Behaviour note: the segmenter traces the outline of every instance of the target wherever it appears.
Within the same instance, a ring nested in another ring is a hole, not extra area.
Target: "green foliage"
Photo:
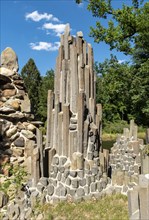
[[[148,22],[149,16],[148,11],[149,3],[142,4],[143,2],[144,1],[136,0],[132,0],[132,4],[126,5],[128,4],[123,4],[121,8],[114,8],[112,4],[114,2],[111,0],[90,0],[88,6],[88,10],[92,12],[93,16],[99,18],[99,19],[96,23],[96,27],[91,27],[91,31],[90,34],[94,39],[94,41],[98,43],[102,41],[109,45],[111,50],[115,48],[116,50],[124,52],[126,54],[132,54],[134,49],[135,45],[139,44],[140,40],[147,39],[146,36],[149,35],[145,33],[145,28],[149,28],[149,24]],[[102,19],[106,19],[108,23],[108,27],[103,26],[101,20]]]
[[[22,182],[23,184],[27,179],[26,180],[27,176],[27,173],[24,167],[22,167],[18,165],[14,165],[13,167],[8,164],[3,165],[9,167],[9,169],[10,177],[6,176],[5,177],[4,182],[0,184],[0,191],[2,191],[7,194],[9,194],[9,192],[8,192],[11,185],[13,185],[13,188],[14,192],[18,192],[18,190],[20,190],[22,186]],[[1,175],[0,175],[1,178],[5,176]],[[15,196],[14,194],[13,197]]]
[[[46,121],[47,117],[47,102],[48,90],[50,90],[54,91],[54,71],[51,69],[52,70],[48,70],[45,76],[43,77],[42,78],[40,89],[39,96],[39,102],[38,115],[40,116],[40,120],[44,122]]]
[[[34,61],[32,58],[30,58],[26,65],[22,68],[21,75],[23,79],[29,96],[31,103],[31,110],[35,117],[35,119],[39,119],[38,112],[39,95],[39,91],[41,82],[41,78],[40,73],[38,70]]]
[[[21,75],[23,79],[29,96],[31,103],[31,108],[36,120],[39,120],[45,123],[47,116],[47,100],[48,90],[54,90],[54,72],[52,69],[47,71],[45,76],[40,77],[40,72],[39,72],[33,59],[29,59],[29,60],[26,65],[22,68]]]
[[[130,110],[130,95],[128,91],[130,87],[132,79],[132,76],[130,66],[126,63],[124,63],[120,64],[116,58],[117,57],[111,56],[110,60],[106,59],[103,63],[95,63],[95,70],[97,74],[97,97],[96,101],[99,103],[102,103],[103,107],[103,116],[104,122],[109,121],[113,122],[116,120],[124,120],[128,121],[129,120]]]
[[[122,120],[118,120],[120,121],[109,122],[105,122],[104,127],[104,129],[103,127],[105,133],[112,134],[121,134],[123,133],[123,129],[125,128],[129,128],[129,126],[127,122]]]

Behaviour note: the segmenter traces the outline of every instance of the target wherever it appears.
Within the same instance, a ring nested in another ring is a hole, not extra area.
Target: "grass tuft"
[[[45,219],[43,220],[96,220],[128,220],[128,210],[127,197],[123,195],[119,194],[115,194],[113,195],[104,197],[99,200],[94,200],[84,201],[76,203],[71,202],[61,202],[55,205],[47,204],[43,205],[40,209],[40,213],[44,213]]]

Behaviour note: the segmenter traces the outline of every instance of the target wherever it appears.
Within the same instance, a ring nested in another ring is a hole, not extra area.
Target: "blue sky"
[[[91,43],[94,50],[94,60],[96,61],[103,62],[106,58],[110,58],[110,54],[112,53],[116,55],[120,62],[124,60],[129,61],[129,57],[127,57],[122,53],[114,51],[109,51],[109,46],[104,43],[99,43],[101,44],[94,43],[93,38],[89,37],[90,26],[94,26],[97,19],[92,17],[92,15],[86,8],[86,3],[80,4],[82,5],[77,5],[74,0],[39,0],[10,0],[12,1],[4,0],[0,0],[0,13],[1,31],[0,49],[1,53],[6,47],[11,47],[16,53],[18,55],[19,61],[20,72],[22,68],[27,62],[29,58],[33,58],[41,74],[41,75],[45,75],[46,71],[52,68],[53,69],[55,68],[55,64],[57,53],[58,55],[59,37],[61,33],[63,33],[65,25],[69,22],[71,29],[71,34],[76,36],[76,32],[81,31],[83,32],[84,38],[88,43]],[[113,1],[115,7],[119,6],[125,1],[118,0]],[[103,24],[106,25],[106,21],[103,21]]]

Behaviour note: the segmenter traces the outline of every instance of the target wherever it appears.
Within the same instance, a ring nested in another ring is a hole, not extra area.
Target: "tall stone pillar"
[[[40,157],[39,155],[40,159],[40,176],[43,177],[44,176],[44,172],[43,159],[43,147],[42,132],[41,133],[40,129],[36,128],[37,143],[37,148],[38,146]]]
[[[63,112],[59,112],[58,117],[58,146],[57,153],[60,155],[64,154],[63,153],[63,145],[64,147],[63,138]]]
[[[50,133],[51,135],[52,123],[52,117],[53,101],[53,94],[52,90],[49,90],[48,92],[47,107],[47,126],[46,141],[46,148],[50,147],[51,141],[51,137]]]
[[[62,108],[63,112],[63,132],[62,130],[63,134],[63,152],[62,152],[64,156],[68,156],[69,140],[69,116],[70,118],[69,114],[70,114],[69,110],[69,106],[70,105],[66,104],[65,105],[64,104]]]
[[[90,68],[90,98],[92,98],[93,100],[94,96],[94,77],[93,62],[93,50],[90,44],[88,44],[88,64]]]
[[[77,151],[81,153],[83,153],[83,133],[84,117],[84,100],[85,96],[83,92],[81,93],[79,93],[78,100],[78,147]]]
[[[39,151],[38,147],[37,147],[33,149],[32,158],[32,173],[31,171],[32,175],[32,186],[36,186],[39,180],[40,176],[40,172],[39,167],[40,167],[39,162]]]
[[[78,89],[78,70],[77,65],[78,67],[77,54],[77,49],[74,45],[70,45],[70,75],[71,73],[70,80],[70,110],[75,113],[77,113],[77,105]]]

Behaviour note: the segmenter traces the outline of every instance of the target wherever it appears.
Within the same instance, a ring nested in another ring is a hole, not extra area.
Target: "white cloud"
[[[39,11],[34,11],[31,13],[27,13],[25,16],[26,20],[30,19],[36,22],[40,21],[40,20],[44,19],[49,21],[49,20],[57,22],[59,22],[59,19],[55,17],[51,14],[45,13],[41,14],[37,12]]]
[[[60,42],[49,43],[47,42],[38,42],[34,43],[30,43],[30,46],[32,50],[36,50],[41,51],[39,50],[51,51],[55,51],[59,49],[60,43]]]
[[[79,9],[80,8],[83,8],[85,6],[83,5],[85,4],[82,3],[78,4]]]
[[[58,24],[46,23],[43,25],[43,29],[50,30],[52,30],[57,34],[55,35],[59,36],[64,32],[66,25],[67,24]]]
[[[120,64],[125,62],[127,60],[118,60],[119,65]]]

